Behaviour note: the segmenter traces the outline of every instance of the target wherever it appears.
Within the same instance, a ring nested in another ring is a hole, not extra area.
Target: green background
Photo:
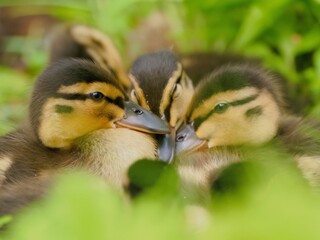
[[[147,33],[146,29],[139,32],[146,20],[159,13],[166,22],[169,30],[164,30],[164,37],[179,53],[207,52],[239,54],[260,59],[265,67],[280,74],[289,83],[288,94],[294,103],[292,107],[300,114],[319,119],[320,115],[320,0],[223,0],[184,0],[179,1],[133,0],[73,0],[37,1],[1,0],[0,4],[0,52],[0,133],[4,134],[13,129],[26,117],[29,95],[35,78],[47,64],[46,38],[48,34],[46,27],[37,21],[27,28],[23,25],[16,29],[12,26],[5,25],[8,19],[27,19],[39,15],[54,22],[84,23],[97,28],[109,35],[115,43],[128,67],[137,56],[145,52],[147,40],[141,42],[141,35]],[[14,223],[12,229],[5,235],[0,236],[6,239],[181,239],[320,239],[320,200],[318,194],[308,187],[294,169],[276,160],[283,159],[271,150],[268,154],[268,160],[275,160],[277,164],[259,167],[252,170],[254,177],[265,180],[250,179],[243,183],[245,188],[217,199],[209,209],[213,213],[207,225],[202,223],[200,228],[192,227],[185,220],[185,203],[181,197],[176,195],[176,180],[165,174],[156,187],[148,191],[130,205],[111,189],[107,188],[97,180],[82,174],[66,174],[45,201],[19,216],[12,217],[8,216],[0,219],[1,224],[10,221]],[[11,32],[1,31],[6,28],[11,28]],[[240,174],[236,182],[242,178]]]

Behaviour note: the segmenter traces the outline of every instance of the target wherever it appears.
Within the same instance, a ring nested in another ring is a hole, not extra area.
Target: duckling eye
[[[172,91],[172,97],[173,99],[177,98],[181,95],[182,89],[181,85],[178,83],[176,83]]]
[[[186,134],[181,134],[176,137],[176,142],[180,142],[184,141],[184,140],[186,136]]]
[[[133,110],[135,114],[140,115],[144,114],[143,113],[143,111],[139,109],[135,109]]]
[[[105,98],[103,97],[105,97],[103,93],[96,91],[98,92],[94,92],[89,94],[89,98],[97,102],[99,102]]]
[[[229,104],[225,102],[221,102],[219,103],[215,106],[214,111],[216,113],[223,113],[228,109],[229,105]]]

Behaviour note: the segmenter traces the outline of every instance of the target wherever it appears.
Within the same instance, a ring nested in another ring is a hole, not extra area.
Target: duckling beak
[[[173,159],[175,150],[175,137],[176,135],[175,130],[173,127],[170,134],[158,135],[157,134],[158,144],[158,158],[162,161],[166,162],[167,163],[171,163]]]
[[[166,134],[171,132],[170,126],[169,125],[166,121],[162,120],[157,116],[149,111],[148,111],[137,104],[131,101],[126,101],[124,105],[125,105],[125,117],[122,119],[114,123],[119,127],[123,127],[133,129],[142,132],[156,134]]]
[[[207,141],[198,138],[192,125],[193,124],[183,124],[179,129],[176,136],[176,144],[175,150],[176,154],[184,153],[185,154],[189,154],[198,150],[208,147],[207,142]]]

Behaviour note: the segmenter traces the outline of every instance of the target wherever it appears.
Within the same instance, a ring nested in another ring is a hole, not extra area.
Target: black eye
[[[186,134],[181,134],[176,137],[176,142],[180,142],[184,141],[184,140],[186,136]]]
[[[223,113],[228,109],[229,105],[229,104],[225,102],[221,102],[219,103],[215,106],[214,111],[216,113]]]
[[[143,111],[139,109],[134,109],[134,113],[138,115],[142,115],[143,113]]]
[[[104,97],[105,97],[103,93],[99,92],[94,92],[89,94],[90,99],[94,100],[94,101],[98,102],[104,99]]]

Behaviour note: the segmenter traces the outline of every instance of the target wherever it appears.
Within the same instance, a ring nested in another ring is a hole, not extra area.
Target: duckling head
[[[175,132],[184,120],[194,92],[192,81],[191,81],[183,70],[182,66],[177,57],[170,51],[160,51],[154,53],[144,54],[135,61],[132,66],[129,77],[133,86],[131,93],[131,99],[143,107],[149,110],[168,122],[172,130],[170,135],[161,136],[159,140],[159,159],[170,162],[173,158],[175,139]]]
[[[151,53],[143,55],[136,60],[133,64],[129,76],[133,84],[133,89],[131,92],[131,98],[145,108],[168,121],[171,127],[179,126],[186,114],[188,106],[191,101],[194,92],[192,82],[184,72],[181,64],[176,56],[170,51],[158,51],[160,52]]]
[[[277,134],[281,114],[283,110],[283,100],[281,92],[274,76],[259,68],[246,65],[239,65],[237,66],[226,66],[214,72],[201,82],[196,88],[193,101],[187,119],[187,124],[180,128],[177,134],[177,152],[195,149],[205,145],[210,148],[221,146],[242,145],[254,145],[261,144],[270,140]]]
[[[170,131],[168,126],[160,119],[134,103],[126,100],[127,99],[123,89],[114,78],[111,73],[100,68],[90,61],[85,60],[67,59],[55,63],[50,66],[40,75],[35,84],[30,105],[30,123],[39,140],[47,147],[54,148],[70,148],[77,139],[93,131],[101,129],[114,128],[118,126],[123,126],[146,132],[166,133]]]

